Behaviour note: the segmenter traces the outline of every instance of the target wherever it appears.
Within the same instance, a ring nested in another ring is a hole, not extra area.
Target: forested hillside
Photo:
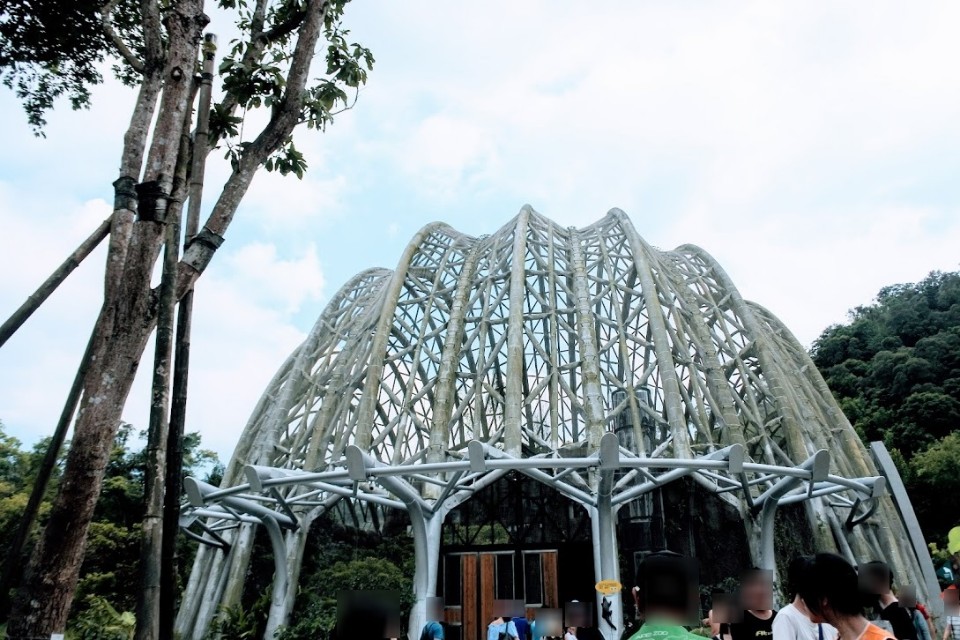
[[[873,304],[854,308],[849,323],[828,327],[813,345],[812,356],[848,418],[866,441],[883,440],[898,463],[927,538],[932,542],[944,538],[948,529],[960,523],[960,333],[960,272],[946,273],[935,272],[919,283],[888,286],[880,290]]]

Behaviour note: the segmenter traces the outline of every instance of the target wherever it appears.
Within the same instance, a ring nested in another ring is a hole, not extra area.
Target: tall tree
[[[151,275],[166,242],[179,241],[168,227],[178,225],[187,190],[192,149],[189,121],[198,81],[198,43],[208,21],[203,0],[87,0],[70,4],[51,0],[13,0],[0,18],[0,78],[22,98],[32,127],[42,128],[44,112],[65,94],[76,108],[89,104],[89,86],[98,81],[102,61],[112,60],[121,79],[137,87],[137,99],[122,143],[105,273],[103,303],[95,324],[72,443],[46,527],[32,554],[7,627],[8,638],[46,637],[65,628],[77,582],[87,534],[123,409],[141,358],[161,309],[160,291],[151,286]],[[173,275],[173,299],[188,293],[217,251],[258,168],[302,175],[307,163],[293,145],[292,133],[299,124],[323,130],[339,109],[351,108],[374,60],[369,50],[349,41],[341,20],[347,0],[219,0],[219,7],[232,13],[241,34],[221,63],[221,98],[210,111],[210,137],[225,150],[233,166],[205,223],[185,249]],[[325,51],[325,74],[312,81],[309,69],[322,38]],[[164,478],[163,455],[151,454],[147,474]],[[242,136],[244,119],[265,122],[252,138]],[[156,620],[137,632],[140,638],[157,638]],[[166,441],[160,433],[155,441],[161,449]],[[248,117],[259,110],[263,120]]]

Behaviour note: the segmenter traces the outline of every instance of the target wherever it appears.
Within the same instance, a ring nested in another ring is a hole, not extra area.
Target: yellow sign
[[[595,588],[597,592],[607,596],[613,595],[621,591],[623,585],[619,582],[614,580],[603,580],[596,583]]]

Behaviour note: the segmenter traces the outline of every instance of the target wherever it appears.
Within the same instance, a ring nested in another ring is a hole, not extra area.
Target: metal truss
[[[801,345],[768,310],[744,300],[720,266],[704,250],[688,245],[664,252],[647,244],[619,209],[584,229],[562,228],[525,206],[517,217],[491,236],[469,237],[439,223],[428,225],[411,239],[395,270],[371,269],[356,276],[337,293],[303,343],[277,371],[244,430],[220,488],[188,482],[191,510],[183,516],[190,535],[207,542],[198,552],[176,626],[182,638],[202,638],[219,606],[238,603],[257,522],[268,527],[277,564],[269,633],[283,624],[291,609],[307,530],[318,514],[347,503],[359,523],[376,522],[384,508],[401,508],[409,512],[417,556],[417,598],[433,595],[442,519],[452,507],[511,470],[548,485],[591,512],[598,579],[617,577],[613,514],[624,504],[682,476],[690,478],[741,513],[754,560],[773,568],[773,522],[778,505],[803,502],[818,548],[836,550],[855,560],[885,557],[908,583],[925,585],[922,567],[869,455]],[[613,599],[615,618],[620,616],[619,597]]]
[[[448,512],[481,486],[508,471],[517,471],[551,487],[588,510],[595,519],[605,504],[611,516],[622,505],[646,493],[684,477],[697,476],[718,495],[740,494],[761,518],[762,565],[774,570],[773,526],[776,507],[816,497],[849,493],[871,513],[886,484],[883,477],[848,479],[829,474],[829,453],[823,449],[795,468],[746,462],[744,446],[735,444],[696,459],[643,458],[623,449],[614,433],[603,435],[598,452],[586,457],[565,458],[543,455],[521,459],[478,441],[470,441],[463,461],[393,465],[381,463],[353,445],[346,447],[344,460],[319,473],[250,465],[244,469],[248,482],[222,490],[192,478],[186,482],[190,505],[183,523],[188,534],[202,543],[228,551],[230,547],[217,532],[243,522],[265,524],[277,561],[273,589],[277,612],[268,631],[275,632],[287,613],[282,608],[289,582],[281,530],[297,531],[302,525],[298,513],[317,508],[328,509],[334,499],[347,498],[377,506],[403,509],[428,523],[437,516],[441,522]],[[615,575],[615,563],[604,560],[617,557],[614,548],[606,553],[598,543],[598,566],[607,564],[604,575]],[[415,486],[426,481],[442,488],[437,499],[424,499]],[[439,550],[439,530],[430,538],[417,542],[435,553]],[[581,474],[597,474],[600,478],[597,492],[591,490]],[[598,535],[613,524],[612,516],[606,525],[598,523]],[[193,524],[200,528],[199,532],[190,531]],[[851,515],[857,509],[850,501]]]

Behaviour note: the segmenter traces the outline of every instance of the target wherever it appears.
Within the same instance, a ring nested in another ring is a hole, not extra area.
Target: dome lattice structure
[[[775,569],[773,524],[778,506],[802,502],[816,550],[835,550],[857,561],[886,557],[904,583],[931,589],[929,559],[915,548],[870,454],[844,416],[803,347],[769,311],[743,299],[720,265],[702,249],[688,244],[665,252],[646,243],[619,209],[585,229],[563,228],[525,206],[518,216],[492,235],[473,238],[440,223],[429,224],[411,239],[395,270],[371,269],[356,275],[334,296],[307,337],[275,374],[244,430],[220,488],[188,481],[191,509],[183,520],[189,534],[202,540],[176,627],[183,638],[202,638],[219,606],[238,603],[256,526],[265,526],[272,539],[276,565],[268,637],[289,617],[310,522],[330,509],[350,508],[360,521],[376,524],[386,509],[408,512],[417,555],[416,597],[411,629],[423,618],[423,599],[435,593],[440,530],[449,511],[510,471],[548,485],[587,510],[592,522],[596,579],[618,579],[616,512],[675,480],[695,483],[739,514],[753,561]],[[620,595],[607,601],[619,621]]]

